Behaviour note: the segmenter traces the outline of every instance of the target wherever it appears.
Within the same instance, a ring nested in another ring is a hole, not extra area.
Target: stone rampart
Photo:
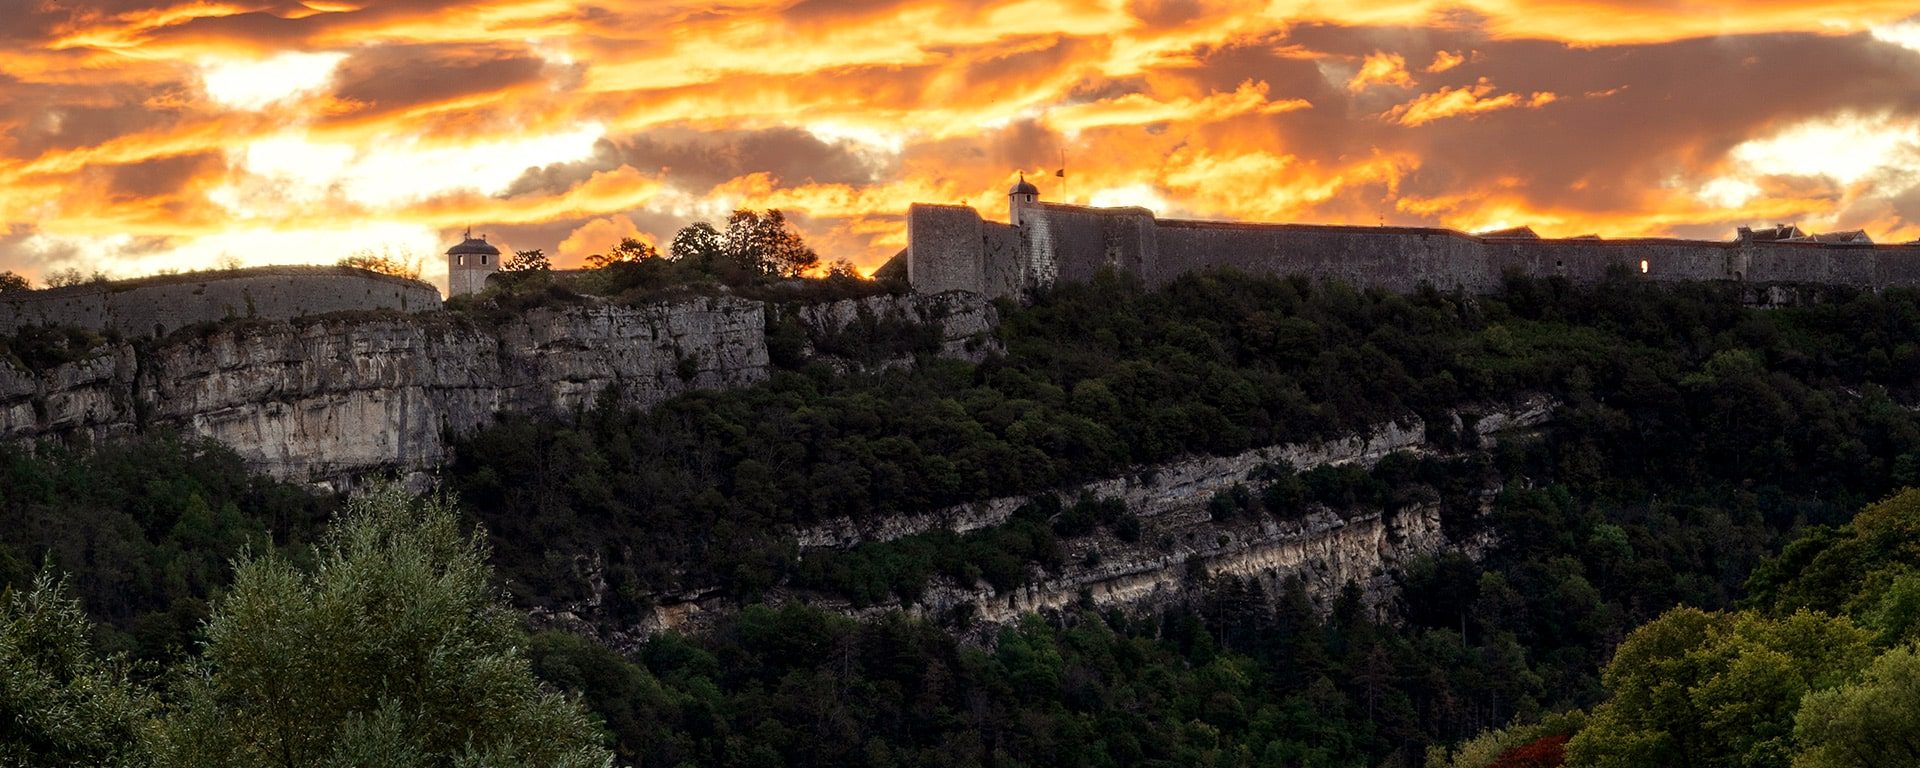
[[[409,312],[436,310],[442,305],[438,291],[426,283],[345,267],[267,267],[261,268],[157,276],[135,280],[106,282],[0,295],[0,336],[15,333],[24,326],[41,325],[73,326],[130,336],[161,335],[194,324],[237,318],[280,320],[342,312],[382,310]]]
[[[1011,296],[1058,280],[1081,281],[1107,266],[1137,275],[1156,286],[1196,270],[1225,267],[1256,274],[1282,274],[1341,280],[1357,287],[1409,292],[1424,286],[1477,293],[1496,291],[1509,270],[1539,277],[1559,276],[1581,285],[1597,284],[1615,269],[1653,281],[1730,281],[1760,284],[1838,285],[1873,290],[1895,287],[1920,287],[1920,244],[1885,246],[1799,242],[1749,242],[1666,239],[1547,239],[1479,236],[1443,229],[1162,220],[1139,208],[1106,209],[1034,202],[1023,206],[1021,227],[985,222],[970,208],[915,206],[916,215],[937,211],[938,220],[910,228],[909,281],[921,292],[968,290],[991,296]]]

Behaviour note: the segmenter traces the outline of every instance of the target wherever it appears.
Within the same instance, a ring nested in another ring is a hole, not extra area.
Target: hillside
[[[529,409],[447,434],[441,480],[468,522],[485,527],[495,581],[532,625],[530,668],[598,714],[620,760],[641,765],[1419,765],[1480,734],[1500,750],[1576,734],[1584,720],[1556,713],[1595,707],[1591,727],[1651,732],[1609,697],[1632,696],[1632,661],[1613,656],[1664,625],[1746,605],[1756,616],[1704,622],[1786,621],[1795,607],[1849,615],[1880,634],[1858,637],[1855,669],[1911,638],[1880,606],[1909,554],[1896,545],[1848,548],[1853,513],[1920,477],[1920,297],[1832,290],[1799,307],[1752,309],[1732,286],[1608,281],[1592,288],[1513,277],[1493,296],[1361,292],[1299,280],[1202,272],[1153,290],[1111,273],[997,306],[996,344],[976,362],[939,357],[937,343],[885,366],[834,363],[862,357],[858,339],[830,341],[831,355],[768,355],[763,376],[736,387]],[[0,447],[0,579],[24,591],[41,561],[62,573],[98,628],[99,647],[151,664],[133,683],[166,687],[150,670],[196,657],[201,624],[231,578],[226,560],[249,546],[307,563],[338,501],[248,473],[231,449],[177,436],[157,419],[150,430],[94,449]],[[1757,765],[1787,765],[1794,743],[1791,707],[1750,723],[1775,741]],[[1608,736],[1574,735],[1576,765],[1613,764],[1590,747]],[[1841,690],[1845,675],[1800,688]]]

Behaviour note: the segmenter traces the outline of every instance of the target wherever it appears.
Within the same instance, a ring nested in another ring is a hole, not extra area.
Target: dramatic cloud
[[[515,249],[542,248],[570,263],[629,237],[664,244],[678,227],[741,207],[783,207],[825,257],[873,267],[904,246],[904,211],[912,201],[971,204],[997,216],[1014,174],[1025,171],[1056,201],[1149,206],[1173,216],[1488,227],[1528,224],[1545,234],[1725,236],[1737,224],[1797,221],[1810,230],[1866,228],[1881,241],[1920,238],[1920,21],[1910,0],[1765,0],[1702,6],[1653,0],[1417,0],[1342,5],[1311,0],[611,0],[587,5],[559,0],[14,0],[0,31],[0,266],[37,276],[66,266],[124,274],[242,263],[329,262],[363,247],[437,255],[468,225]]]

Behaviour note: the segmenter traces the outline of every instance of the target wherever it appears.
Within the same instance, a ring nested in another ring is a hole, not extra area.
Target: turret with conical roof
[[[487,242],[484,235],[474,239],[470,227],[463,235],[463,241],[447,250],[449,280],[448,297],[478,293],[485,287],[486,278],[500,269],[501,253],[498,248]]]
[[[1026,180],[1022,172],[1017,183],[1011,189],[1009,193],[1009,221],[1012,225],[1017,227],[1022,225],[1022,211],[1023,207],[1037,203],[1038,188]]]

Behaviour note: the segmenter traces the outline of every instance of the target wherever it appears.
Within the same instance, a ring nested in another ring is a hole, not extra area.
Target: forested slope
[[[1495,297],[1361,293],[1334,286],[1220,273],[1189,276],[1155,292],[1111,275],[1002,307],[1004,352],[977,365],[935,360],[870,374],[800,366],[752,388],[685,395],[644,413],[605,405],[567,423],[509,419],[463,442],[445,480],[471,521],[487,527],[500,583],[520,608],[605,600],[601,619],[615,623],[679,589],[721,589],[747,603],[775,592],[843,599],[862,591],[901,594],[927,578],[1011,585],[1058,567],[1064,540],[1125,529],[1127,511],[1076,498],[956,542],[864,545],[839,554],[832,569],[797,556],[792,529],[835,516],[873,518],[999,495],[1033,494],[1194,454],[1223,455],[1271,443],[1334,438],[1389,419],[1419,419],[1445,443],[1451,408],[1543,393],[1561,403],[1544,435],[1495,447],[1383,462],[1370,470],[1283,471],[1214,505],[1222,518],[1288,517],[1304,509],[1393,511],[1417,500],[1443,505],[1447,526],[1494,542],[1482,559],[1440,555],[1408,567],[1397,607],[1375,614],[1351,593],[1316,604],[1297,583],[1274,589],[1230,579],[1185,579],[1175,601],[1145,614],[1070,610],[1000,629],[983,645],[959,640],[951,623],[889,614],[859,621],[794,602],[747,609],[699,636],[659,635],[625,658],[580,636],[546,631],[531,639],[532,668],[551,684],[583,694],[622,758],[642,765],[1415,765],[1490,728],[1516,726],[1461,759],[1528,746],[1608,765],[1575,716],[1529,726],[1566,709],[1599,707],[1585,728],[1615,728],[1664,755],[1650,724],[1623,716],[1638,672],[1614,652],[1674,621],[1712,623],[1736,650],[1775,636],[1799,607],[1852,616],[1858,664],[1779,694],[1794,705],[1751,720],[1760,748],[1727,734],[1691,765],[1785,765],[1822,727],[1793,724],[1801,689],[1843,691],[1897,674],[1902,636],[1884,605],[1909,591],[1893,573],[1918,563],[1898,545],[1848,545],[1854,511],[1920,479],[1920,296],[1830,293],[1808,306],[1759,311],[1718,285],[1650,286],[1623,279],[1588,290],[1517,278]],[[280,485],[240,479],[218,449],[150,438],[121,449],[0,453],[0,575],[21,586],[42,561],[63,572],[107,642],[156,663],[194,657],[200,604],[227,583],[219,564],[249,541],[302,557],[332,502],[292,499]]]

